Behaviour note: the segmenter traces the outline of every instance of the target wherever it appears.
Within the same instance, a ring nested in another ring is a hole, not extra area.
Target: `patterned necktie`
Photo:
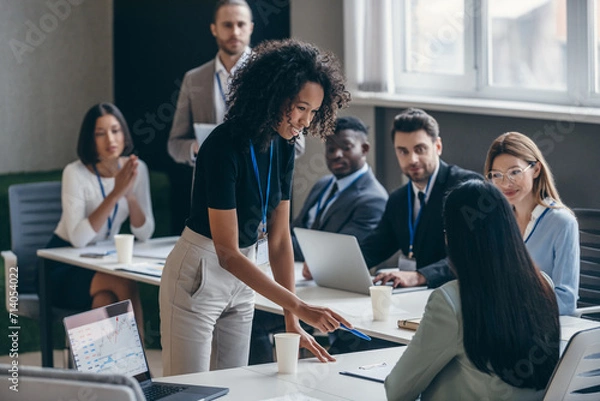
[[[323,204],[310,228],[313,229],[317,229],[319,228],[321,223],[321,219],[327,206],[330,202],[337,192],[338,188],[337,183],[338,182],[334,183],[332,188],[327,198]]]

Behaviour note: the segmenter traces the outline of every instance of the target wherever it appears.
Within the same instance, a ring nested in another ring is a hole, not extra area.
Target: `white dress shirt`
[[[215,69],[216,73],[214,79],[214,100],[216,119],[216,124],[219,124],[223,122],[227,109],[225,101],[229,93],[229,89],[231,78],[235,73],[235,72],[247,59],[251,51],[251,49],[247,46],[243,53],[236,63],[229,72],[226,69],[219,58],[218,53],[215,59]],[[221,87],[219,85],[219,81],[220,79]]]

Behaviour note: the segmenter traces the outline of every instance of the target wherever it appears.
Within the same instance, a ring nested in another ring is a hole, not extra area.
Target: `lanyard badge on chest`
[[[258,240],[256,246],[256,264],[261,265],[269,263],[268,251],[267,213],[268,203],[270,191],[273,150],[273,143],[270,144],[270,154],[268,171],[267,176],[267,184],[265,194],[263,197],[263,192],[260,177],[255,151],[252,143],[250,140],[250,150],[254,173],[257,181],[259,194],[261,205],[261,221],[258,227]]]
[[[105,238],[107,239],[111,237],[110,236],[113,224],[115,220],[118,209],[118,199],[113,210],[112,217],[109,215],[107,218],[107,230]],[[104,187],[99,173],[97,169],[95,163],[93,166],[100,188],[101,192],[104,200],[106,197],[106,195]],[[120,169],[120,164],[118,165],[119,169]]]

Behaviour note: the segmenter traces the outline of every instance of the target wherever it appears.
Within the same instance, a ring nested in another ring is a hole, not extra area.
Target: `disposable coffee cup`
[[[278,369],[279,373],[286,374],[291,374],[296,373],[297,369],[300,338],[300,334],[294,333],[278,333],[274,335]]]
[[[116,234],[114,238],[117,255],[118,262],[124,264],[131,264],[132,262],[134,235],[130,234]]]
[[[373,321],[387,321],[391,304],[392,286],[381,285],[379,286],[371,286],[369,289],[371,298],[373,314]]]

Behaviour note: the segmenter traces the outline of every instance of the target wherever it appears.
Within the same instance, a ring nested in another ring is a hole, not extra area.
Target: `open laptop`
[[[356,236],[299,228],[294,228],[294,232],[316,285],[369,295],[369,287],[374,285],[373,278],[370,274],[363,257]],[[394,288],[392,293],[410,292],[427,288],[423,287]]]
[[[176,401],[189,401],[212,400],[228,393],[228,388],[191,385],[159,383],[152,382],[145,353],[140,338],[131,303],[127,300],[64,318],[64,324],[71,348],[75,369],[81,372],[119,374],[131,377],[138,381],[147,400]]]

